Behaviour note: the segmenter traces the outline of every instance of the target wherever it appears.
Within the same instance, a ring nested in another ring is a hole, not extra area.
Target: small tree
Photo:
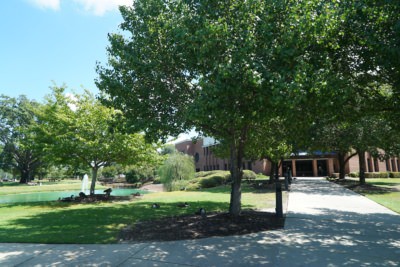
[[[44,105],[41,113],[43,142],[46,142],[48,151],[53,155],[55,160],[61,163],[66,163],[73,164],[82,163],[91,168],[92,172],[92,180],[90,190],[90,194],[94,194],[98,171],[102,167],[110,165],[111,163],[130,164],[138,164],[151,162],[157,159],[158,155],[156,147],[145,143],[143,135],[139,134],[128,134],[122,131],[119,126],[120,115],[119,111],[102,105],[88,92],[82,95],[75,95],[72,97],[67,97],[64,93],[65,88],[55,88],[52,96],[47,99],[47,103]]]
[[[168,191],[178,190],[186,186],[187,181],[194,178],[195,169],[193,157],[189,156],[182,153],[172,153],[166,160],[159,170],[159,174],[162,182],[165,186]]]

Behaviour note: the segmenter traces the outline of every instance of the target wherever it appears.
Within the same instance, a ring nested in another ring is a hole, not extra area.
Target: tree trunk
[[[29,171],[25,170],[27,169],[24,169],[20,170],[21,177],[20,182],[21,184],[28,183],[29,181]]]
[[[275,165],[278,165],[275,162],[271,161],[270,160],[271,164],[271,169],[270,173],[269,184],[272,184],[274,182],[275,178]]]
[[[90,190],[90,195],[94,195],[95,193],[95,185],[96,185],[98,169],[100,167],[94,166],[96,167],[92,167],[92,178]]]
[[[346,153],[338,152],[339,169],[339,179],[345,179],[345,166],[346,162],[345,159]]]
[[[359,158],[359,182],[361,185],[365,184],[365,172],[366,168],[365,157],[365,151],[357,150],[357,151]]]
[[[32,175],[32,171],[28,166],[24,165],[22,166],[24,167],[20,168],[20,172],[21,176],[20,183],[29,183],[31,181]]]
[[[242,166],[243,156],[243,152],[241,148],[238,148],[233,144],[230,149],[230,154],[231,168],[230,173],[231,171],[232,182],[230,202],[229,212],[232,216],[236,216],[240,215],[241,209],[241,182],[243,174]]]

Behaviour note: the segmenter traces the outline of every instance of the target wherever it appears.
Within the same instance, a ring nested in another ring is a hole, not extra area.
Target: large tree
[[[37,102],[29,100],[24,95],[17,98],[13,98],[2,95],[0,98],[0,144],[2,148],[0,155],[0,168],[7,171],[14,171],[16,170],[20,172],[20,183],[26,183],[32,180],[37,170],[43,162],[43,152],[39,142],[37,142],[38,134],[37,136],[36,126],[39,122],[35,110],[39,105]]]
[[[253,132],[284,116],[286,125],[295,124],[303,129],[299,133],[309,126],[310,119],[300,113],[307,108],[308,91],[318,92],[328,71],[325,49],[335,46],[331,41],[335,36],[337,17],[335,11],[337,3],[326,3],[321,5],[316,1],[301,2],[297,1],[223,1],[205,0],[185,1],[154,0],[142,1],[134,1],[133,7],[120,7],[124,21],[121,25],[124,34],[110,34],[109,61],[106,67],[98,66],[99,77],[97,84],[103,94],[103,101],[122,110],[132,120],[131,124],[146,132],[147,136],[153,140],[180,133],[193,127],[200,132],[217,139],[229,149],[233,182],[229,212],[233,215],[239,215],[241,208],[242,159],[248,153],[254,155],[258,149],[253,146],[261,144],[250,139],[263,138],[263,134]],[[282,145],[279,141],[271,145]],[[271,150],[279,151],[278,147]]]
[[[150,139],[156,139],[178,134],[193,127],[198,131],[222,141],[230,150],[231,172],[233,180],[229,212],[237,216],[241,209],[241,193],[242,163],[249,133],[270,104],[264,100],[269,93],[265,88],[268,77],[263,77],[262,69],[263,62],[257,59],[257,55],[264,46],[260,41],[265,32],[260,18],[267,19],[273,23],[278,23],[279,19],[267,16],[266,7],[265,2],[253,1],[235,1],[225,2],[204,0],[198,1],[173,1],[153,0],[149,1],[135,1],[133,7],[120,7],[124,21],[120,28],[131,35],[110,34],[109,61],[110,68],[98,68],[99,77],[98,86],[105,94],[102,100],[120,109],[132,120],[132,124],[145,132]]]
[[[98,171],[102,167],[106,166],[112,163],[129,164],[146,164],[147,162],[156,160],[157,156],[156,147],[145,143],[144,138],[142,134],[128,134],[121,130],[120,123],[121,117],[121,113],[117,110],[103,106],[96,100],[92,94],[86,91],[82,94],[66,95],[63,87],[54,87],[52,95],[48,97],[46,102],[41,111],[42,129],[42,141],[47,143],[47,151],[53,156],[55,161],[61,163],[67,163],[76,166],[80,164],[84,164],[92,170],[92,180],[90,190],[90,194],[94,194]]]

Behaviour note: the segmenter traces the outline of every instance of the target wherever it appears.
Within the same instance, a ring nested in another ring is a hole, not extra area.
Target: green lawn
[[[379,179],[371,178],[366,179],[367,186],[363,187],[353,187],[359,184],[359,178],[346,178],[343,185],[350,188],[354,191],[365,196],[370,199],[400,214],[400,178],[383,178]]]
[[[385,190],[374,192],[364,192],[363,194],[367,197],[376,202],[400,214],[400,178],[388,178],[386,179],[367,179],[367,183],[372,185],[381,187],[384,189],[388,189],[390,190]]]
[[[69,191],[80,190],[82,182],[81,180],[63,180],[56,182],[49,182],[46,180],[44,181],[38,181],[37,184],[33,186],[25,184],[21,184],[17,182],[4,182],[0,187],[0,195],[13,194],[30,193],[39,192],[62,191]],[[95,189],[101,189],[105,188],[98,184]],[[39,185],[41,182],[41,186]]]
[[[209,211],[228,211],[230,195],[228,187],[219,187],[199,192],[169,192],[147,194],[142,199],[129,202],[123,202],[88,204],[74,204],[55,202],[9,204],[0,204],[0,242],[52,243],[114,243],[118,241],[118,233],[121,228],[138,220],[151,220],[167,216],[183,214],[192,214],[201,207]],[[249,185],[243,184],[242,204],[243,208],[275,208],[275,195],[272,191],[250,189]],[[178,208],[177,203],[187,202],[191,205],[187,208]],[[160,204],[160,209],[152,209],[151,204],[155,202]],[[27,188],[21,187],[21,191],[26,192]]]

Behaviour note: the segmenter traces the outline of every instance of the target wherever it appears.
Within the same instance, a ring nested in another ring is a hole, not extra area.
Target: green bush
[[[162,182],[167,190],[168,191],[180,190],[183,186],[189,182],[180,182],[183,180],[189,180],[193,178],[195,174],[195,169],[193,157],[191,157],[182,153],[174,153],[169,155],[169,156],[162,166],[159,169],[159,174],[161,182]]]
[[[387,172],[365,172],[365,178],[389,178],[389,173]]]
[[[349,173],[349,176],[354,178],[359,177],[359,172],[353,172]]]
[[[189,183],[188,180],[173,180],[171,184],[167,184],[167,189],[168,191],[172,191],[187,190],[187,187]],[[169,187],[171,188],[168,188]]]
[[[389,177],[392,178],[400,178],[400,172],[389,172]]]
[[[130,170],[125,173],[126,181],[130,183],[136,183],[140,181],[142,177],[140,173],[136,170],[134,169],[132,169]]]
[[[380,172],[380,178],[389,178],[389,173],[387,172]]]
[[[161,184],[161,178],[158,176],[156,176],[153,180],[153,184]]]
[[[256,179],[263,180],[269,179],[269,176],[267,176],[261,173],[258,173],[256,177]]]
[[[130,166],[126,168],[125,173],[126,178],[127,182],[131,183],[135,183],[139,182],[144,183],[150,180],[154,179],[154,169],[151,167],[144,167]]]
[[[195,174],[195,178],[199,178],[204,177],[215,174],[221,172],[225,172],[220,170],[219,170],[216,170],[212,171],[204,171],[196,172]]]
[[[255,180],[257,177],[256,173],[250,170],[244,170],[243,173],[243,177],[242,179],[250,181],[253,180]]]
[[[225,184],[226,178],[226,177],[216,174],[215,175],[211,175],[203,178],[199,181],[201,188],[209,188],[214,187]]]
[[[189,191],[195,191],[201,189],[200,183],[199,182],[195,182],[193,183],[188,183],[186,186],[186,190]]]
[[[376,173],[370,172],[365,172],[365,178],[378,178]]]

